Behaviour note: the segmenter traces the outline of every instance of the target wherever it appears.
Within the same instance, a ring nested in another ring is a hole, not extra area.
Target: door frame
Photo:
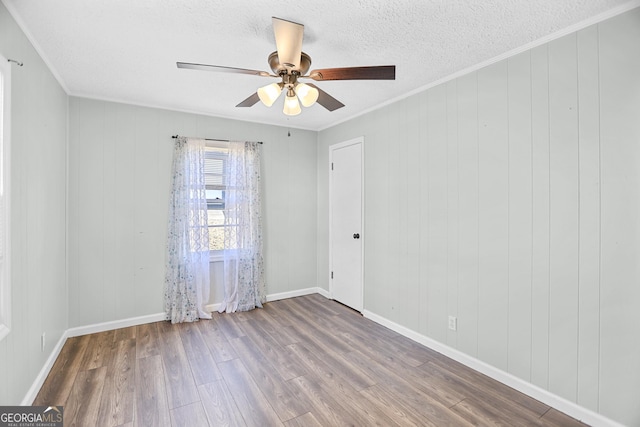
[[[365,157],[364,153],[365,147],[364,140],[364,136],[360,136],[349,140],[333,144],[328,147],[329,151],[329,162],[328,166],[329,172],[329,269],[328,273],[329,281],[329,297],[333,300],[333,282],[332,278],[333,264],[333,213],[332,199],[333,183],[333,174],[331,173],[333,161],[333,151],[353,145],[360,144],[361,152],[361,213],[360,249],[361,255],[361,266],[360,301],[361,311],[364,311],[364,283],[365,279],[364,264],[365,257],[364,246],[364,241],[366,238],[364,217],[365,195],[365,165],[364,161]]]

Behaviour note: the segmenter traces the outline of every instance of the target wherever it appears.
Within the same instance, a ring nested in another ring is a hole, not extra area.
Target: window
[[[10,235],[9,220],[10,209],[9,198],[9,165],[10,157],[9,153],[10,119],[10,91],[11,87],[10,76],[10,63],[0,54],[0,341],[9,334],[11,323],[10,284],[10,248],[9,239]]]
[[[224,223],[225,191],[224,178],[228,149],[220,147],[207,146],[205,154],[205,174],[206,192],[208,212],[208,219],[210,246],[211,255],[220,255],[223,249],[224,239]]]

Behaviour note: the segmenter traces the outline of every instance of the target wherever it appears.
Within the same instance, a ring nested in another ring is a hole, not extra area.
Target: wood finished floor
[[[160,322],[76,337],[68,339],[33,405],[64,405],[65,425],[72,426],[342,426],[396,425],[437,426],[585,426],[579,422],[531,398],[420,345],[365,318],[344,306],[316,294],[266,304],[264,309],[244,313],[213,315],[213,319],[176,325]]]

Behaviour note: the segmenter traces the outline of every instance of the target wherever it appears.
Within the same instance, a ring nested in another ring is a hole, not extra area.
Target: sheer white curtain
[[[170,200],[167,250],[168,254],[165,282],[165,305],[166,319],[173,323],[192,322],[201,318],[210,319],[211,315],[205,311],[203,305],[208,301],[210,289],[209,262],[209,238],[207,218],[207,205],[205,189],[204,161],[205,157],[205,141],[201,139],[178,137],[175,144],[172,173],[172,186]]]
[[[260,145],[255,142],[230,142],[225,179],[226,192],[225,196],[224,281],[224,300],[219,309],[220,312],[247,311],[261,306],[265,299],[265,288],[262,246],[262,224],[260,186]]]

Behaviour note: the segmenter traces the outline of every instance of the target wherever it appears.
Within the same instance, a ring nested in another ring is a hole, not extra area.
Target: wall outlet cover
[[[453,331],[456,331],[457,329],[457,317],[453,316],[449,316],[448,319],[448,328]]]

